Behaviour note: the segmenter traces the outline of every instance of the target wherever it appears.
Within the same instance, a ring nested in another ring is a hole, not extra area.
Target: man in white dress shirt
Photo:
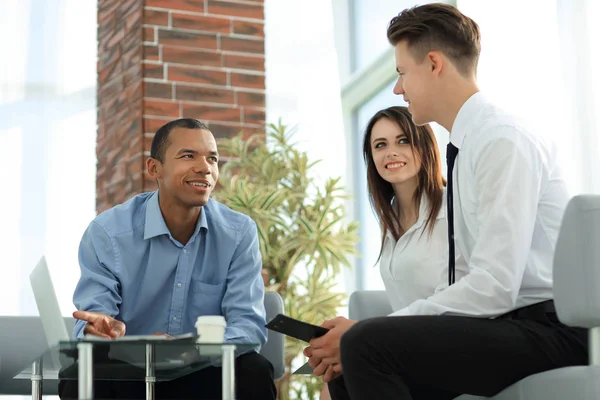
[[[458,248],[468,264],[469,273],[457,281],[449,273],[449,286],[428,298],[418,300],[391,316],[354,323],[341,318],[328,322],[328,327],[345,332],[337,344],[335,338],[313,340],[310,363],[330,381],[329,388],[333,399],[452,399],[464,393],[491,396],[524,377],[550,369],[587,363],[587,330],[565,326],[558,321],[552,302],[552,260],[561,220],[568,196],[554,147],[515,118],[499,109],[480,92],[475,80],[480,48],[480,33],[476,23],[450,5],[428,4],[403,11],[389,23],[388,37],[395,50],[398,80],[393,92],[404,97],[416,124],[437,122],[450,132],[449,157],[458,153],[453,166],[449,165],[449,215],[453,215],[454,236],[449,231],[449,246]]]

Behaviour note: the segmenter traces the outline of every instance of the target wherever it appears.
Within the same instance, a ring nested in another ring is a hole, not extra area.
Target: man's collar
[[[159,203],[159,194],[156,190],[149,199],[147,203],[146,212],[146,216],[144,232],[144,240],[165,234],[170,236],[170,233],[162,214]],[[206,214],[206,208],[202,206],[194,233],[190,241],[193,240],[200,230],[202,228],[208,229]]]
[[[480,105],[486,102],[485,96],[479,91],[469,97],[460,109],[453,124],[450,134],[450,142],[459,149],[460,149],[470,128],[470,125],[476,112]]]
[[[211,201],[210,197],[209,199],[209,203],[202,207],[201,208],[199,216],[194,233],[189,241],[193,241],[201,229],[205,229],[205,231],[208,231],[208,227],[206,214],[208,205]]]
[[[158,191],[155,191],[149,199],[147,203],[146,210],[145,223],[144,236],[144,240],[148,239],[165,234],[169,235],[170,233],[162,215],[160,208],[159,203]]]

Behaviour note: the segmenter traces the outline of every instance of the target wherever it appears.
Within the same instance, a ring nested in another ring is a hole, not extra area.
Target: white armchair
[[[569,203],[564,215],[554,257],[554,291],[555,305],[559,319],[569,326],[590,328],[590,365],[561,368],[544,372],[527,377],[507,388],[492,398],[464,395],[455,400],[480,400],[484,399],[503,400],[600,400],[600,196],[582,195],[573,198]]]

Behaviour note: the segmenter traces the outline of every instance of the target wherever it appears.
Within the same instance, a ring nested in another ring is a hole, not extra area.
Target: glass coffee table
[[[183,339],[147,339],[131,341],[123,340],[82,340],[62,342],[46,351],[15,377],[15,379],[30,379],[32,383],[32,400],[41,400],[43,379],[78,380],[79,400],[93,400],[93,380],[115,380],[144,381],[146,385],[146,399],[155,399],[155,382],[169,381],[213,365],[222,366],[222,399],[234,400],[235,392],[235,355],[246,353],[256,348],[257,344],[239,343],[225,343],[221,344],[197,343],[197,336]]]

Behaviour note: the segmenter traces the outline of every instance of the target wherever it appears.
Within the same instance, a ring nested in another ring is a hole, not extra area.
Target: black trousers
[[[522,315],[528,313],[515,313],[507,318],[489,319],[447,316],[382,317],[359,322],[344,334],[341,340],[341,358],[344,375],[331,381],[328,386],[333,400],[351,399],[356,400],[390,399],[403,400],[450,400],[462,394],[469,394],[489,397],[527,376],[548,370],[573,365],[584,365],[588,363],[588,329],[568,327],[559,322],[555,313],[544,313],[532,316]]]
[[[236,398],[242,400],[252,400],[256,399],[275,400],[276,396],[276,389],[274,384],[272,364],[260,354],[254,352],[237,356],[235,363]],[[156,399],[200,399],[205,400],[222,399],[222,369],[218,367],[208,367],[201,370],[174,380],[165,382],[157,382],[155,387]],[[141,381],[106,381],[96,380],[94,384],[94,399],[145,399],[145,383]],[[78,384],[76,380],[60,380],[59,385],[59,395],[62,400],[78,399]]]

